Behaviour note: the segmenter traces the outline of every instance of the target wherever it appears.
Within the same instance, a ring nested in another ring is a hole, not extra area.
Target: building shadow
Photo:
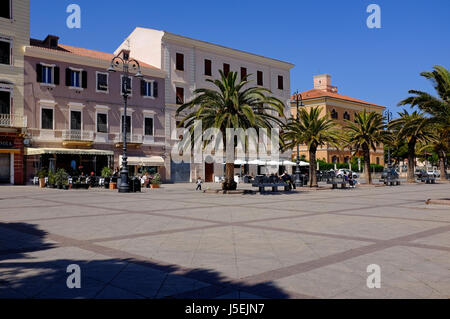
[[[163,265],[146,260],[130,258],[109,258],[81,248],[69,246],[60,246],[46,239],[47,232],[38,229],[36,225],[21,223],[0,223],[0,299],[24,298],[49,299],[83,298],[92,299],[96,298],[111,299],[166,298],[181,299],[208,299],[221,298],[234,299],[257,298],[286,299],[289,295],[272,283],[266,282],[254,285],[228,278],[214,270],[199,268],[186,271],[177,265]],[[67,284],[73,285],[77,282],[74,278],[76,273],[67,271],[70,264],[79,266],[81,288],[69,288]],[[66,258],[72,254],[75,258]]]

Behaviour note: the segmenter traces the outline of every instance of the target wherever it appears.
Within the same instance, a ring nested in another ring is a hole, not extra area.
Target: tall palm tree
[[[408,182],[414,182],[415,180],[414,174],[415,170],[416,148],[416,143],[425,143],[432,139],[432,133],[429,126],[428,118],[426,118],[422,112],[415,111],[410,114],[405,110],[399,113],[400,117],[390,122],[389,128],[393,130],[395,135],[399,138],[402,138],[406,140],[408,147],[408,171],[407,178]]]
[[[376,151],[376,143],[384,143],[388,137],[388,133],[385,129],[384,119],[381,114],[374,112],[368,112],[365,110],[361,113],[356,113],[355,116],[354,122],[346,120],[346,125],[344,126],[345,132],[344,140],[347,147],[351,147],[354,151],[355,156],[358,152],[362,151],[364,160],[364,170],[366,174],[368,183],[372,185],[372,179],[370,169],[370,150]]]
[[[190,111],[179,124],[180,127],[190,128],[192,134],[195,121],[201,121],[203,131],[211,128],[215,128],[219,129],[223,137],[223,144],[226,149],[226,128],[232,128],[234,129],[241,128],[245,130],[249,128],[265,128],[268,132],[276,125],[282,125],[284,117],[284,112],[285,106],[283,102],[276,98],[269,96],[270,90],[259,87],[251,87],[247,76],[239,82],[237,80],[238,74],[235,72],[229,72],[227,76],[219,69],[221,79],[212,80],[208,79],[206,81],[212,83],[215,88],[211,89],[202,88],[194,91],[195,96],[191,101],[180,106],[177,111],[177,115],[183,112]],[[223,190],[232,190],[236,189],[237,185],[234,181],[234,158],[231,162],[227,157],[225,179],[223,186]]]
[[[308,148],[310,164],[309,169],[309,181],[310,187],[317,187],[316,166],[316,151],[319,146],[327,144],[337,146],[339,142],[339,135],[337,130],[335,130],[336,125],[335,122],[326,117],[320,117],[322,108],[314,107],[308,111],[304,108],[299,109],[299,121],[293,118],[289,119],[285,127],[281,138],[285,141],[283,147],[285,149],[291,149],[300,144],[305,144]]]
[[[450,141],[447,135],[447,131],[441,130],[439,126],[435,126],[431,131],[431,137],[429,141],[420,145],[418,153],[427,152],[433,152],[437,154],[439,159],[439,164],[440,176],[441,180],[447,180],[446,174],[445,163],[448,156],[447,155],[450,151]]]
[[[450,144],[450,71],[443,66],[435,65],[433,72],[422,72],[421,75],[432,82],[438,97],[433,96],[430,94],[422,91],[414,90],[410,90],[409,93],[413,95],[399,102],[399,105],[411,105],[411,107],[417,106],[421,110],[431,116],[426,120],[428,124],[438,125],[438,130],[441,130],[440,136],[444,144]],[[441,175],[441,179],[446,179],[446,169],[445,165],[440,165]],[[442,151],[437,154],[440,156],[440,162],[445,164],[445,155]]]

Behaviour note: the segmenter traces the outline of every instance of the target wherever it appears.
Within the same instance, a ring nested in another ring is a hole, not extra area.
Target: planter
[[[108,182],[104,182],[104,187],[105,189],[109,189],[110,187],[110,183]]]
[[[44,188],[45,186],[45,178],[40,178],[39,180],[39,184],[40,188]]]
[[[160,188],[160,185],[158,184],[151,184],[151,188],[154,189]]]
[[[117,189],[117,183],[115,183],[111,182],[110,184],[109,182],[109,188],[110,190],[114,190]]]

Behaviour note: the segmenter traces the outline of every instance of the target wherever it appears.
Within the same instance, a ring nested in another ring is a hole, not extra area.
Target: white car
[[[440,176],[440,172],[438,170],[434,170],[428,169],[427,172],[428,175],[433,175],[436,177],[434,178],[439,178]]]
[[[355,179],[359,178],[359,175],[357,173],[350,171],[352,170],[346,169],[340,169],[336,171],[336,177],[338,178],[342,178],[345,172],[347,176],[348,175],[351,173],[352,173],[353,179]]]

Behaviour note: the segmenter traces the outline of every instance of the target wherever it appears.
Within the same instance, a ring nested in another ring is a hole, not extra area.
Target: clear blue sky
[[[333,84],[338,87],[340,93],[390,107],[393,112],[401,111],[395,104],[406,96],[410,88],[432,91],[432,86],[418,74],[422,71],[429,70],[437,63],[450,68],[450,0],[370,0],[324,0],[320,1],[304,0],[229,0],[225,1],[203,0],[183,1],[179,0],[161,1],[135,0],[122,1],[90,0],[31,0],[31,36],[43,39],[48,33],[60,36],[63,43],[112,53],[136,26],[155,28],[290,62],[296,65],[291,74],[291,91],[312,89],[313,74],[331,73]],[[73,2],[81,6],[82,12],[82,28],[78,30],[66,28],[66,7]],[[381,7],[381,29],[368,29],[366,25],[366,7],[374,2]]]

